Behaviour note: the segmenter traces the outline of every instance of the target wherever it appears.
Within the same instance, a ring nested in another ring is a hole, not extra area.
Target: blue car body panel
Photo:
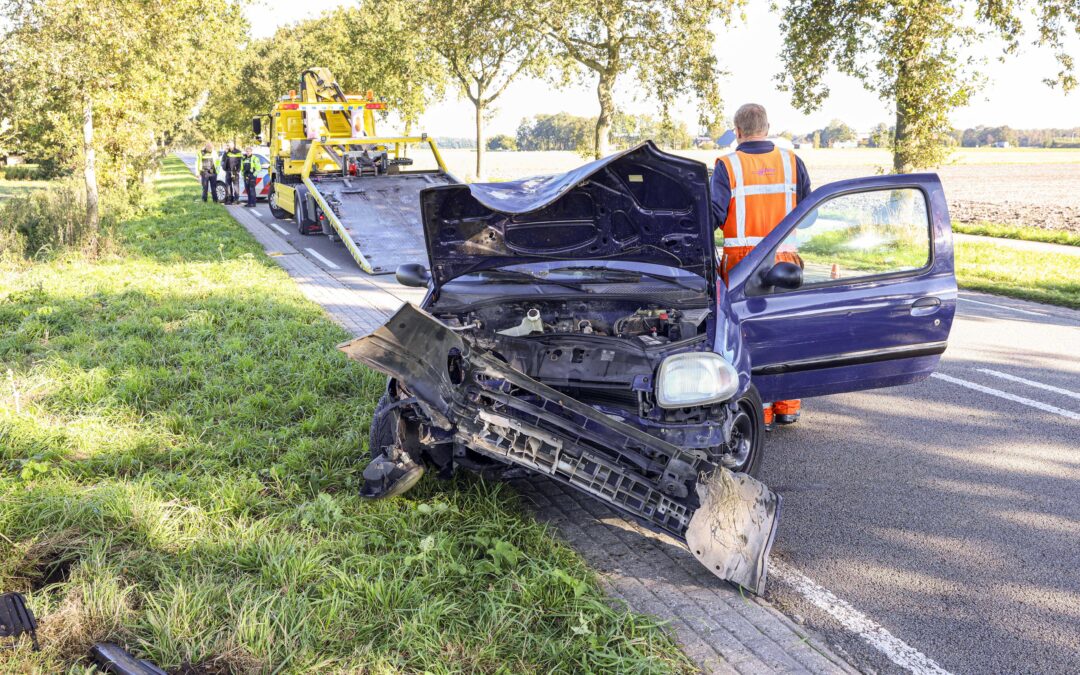
[[[942,186],[936,174],[914,174],[863,178],[828,184],[813,191],[761,244],[730,273],[730,303],[740,325],[742,338],[751,356],[753,380],[765,400],[783,400],[905,384],[921,380],[932,372],[945,348],[956,307],[957,286],[955,281],[951,228]],[[833,283],[777,293],[755,295],[748,293],[754,279],[771,267],[774,253],[785,237],[826,200],[852,193],[915,188],[923,193],[928,210],[932,252],[928,265],[920,270],[891,275],[837,280]],[[917,301],[935,298],[939,303],[934,311],[912,311]]]
[[[717,276],[706,166],[699,162],[661,152],[649,141],[630,149],[590,163],[564,174],[500,183],[433,187],[421,192],[421,208],[434,288],[465,274],[515,264],[545,261],[613,260],[646,262],[689,270],[710,281]]]
[[[765,401],[806,397],[904,384],[924,379],[935,367],[945,346],[955,310],[956,296],[951,229],[942,185],[935,173],[880,176],[831,183],[811,192],[729,276],[729,288],[719,281],[706,165],[659,151],[650,141],[560,175],[528,178],[510,182],[436,187],[423,192],[421,198],[435,297],[440,286],[464,274],[530,262],[604,260],[660,264],[688,270],[706,278],[715,298],[716,312],[707,330],[714,351],[728,359],[740,373],[740,393],[753,381]],[[830,199],[854,193],[905,188],[917,189],[925,196],[933,246],[927,268],[892,276],[852,279],[779,293],[751,294],[750,285],[771,267],[775,251],[790,231],[812,219],[815,207]],[[941,302],[932,314],[913,314],[912,304],[930,297]]]

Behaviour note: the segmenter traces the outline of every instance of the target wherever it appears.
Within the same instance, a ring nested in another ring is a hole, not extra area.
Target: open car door
[[[944,352],[955,311],[957,289],[954,273],[951,227],[942,186],[936,174],[927,173],[855,179],[828,184],[810,193],[729,275],[730,298],[751,356],[752,377],[764,401],[792,399],[911,383],[928,377]],[[800,268],[775,261],[778,252],[796,253]]]

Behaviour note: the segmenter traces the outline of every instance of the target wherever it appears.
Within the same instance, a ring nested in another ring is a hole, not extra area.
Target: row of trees
[[[736,0],[362,0],[358,3],[279,30],[270,38],[253,42],[244,53],[245,64],[231,77],[216,83],[205,111],[209,131],[245,124],[252,111],[267,110],[274,97],[291,88],[300,70],[312,64],[328,66],[347,90],[373,89],[403,116],[408,127],[434,98],[439,98],[450,85],[473,104],[475,113],[476,175],[484,174],[485,122],[510,83],[525,75],[544,77],[556,88],[573,82],[595,82],[600,113],[592,122],[590,144],[596,157],[608,154],[617,112],[614,91],[618,82],[631,78],[652,97],[665,120],[671,103],[697,99],[702,123],[714,122],[721,111],[718,84],[720,73],[712,53],[711,22],[728,19]],[[669,123],[674,136],[678,125]]]
[[[989,127],[979,126],[962,130],[954,130],[953,135],[957,143],[964,147],[975,147],[991,145],[999,142],[1003,142],[1022,147],[1080,147],[1080,127],[1069,128],[1025,129],[1013,129],[1008,126]]]
[[[247,34],[239,3],[234,0],[173,0],[165,3],[146,0],[96,0],[87,3],[62,0],[3,0],[0,4],[5,19],[0,25],[0,120],[4,120],[0,146],[15,149],[42,161],[49,172],[81,172],[85,186],[85,215],[89,231],[99,231],[99,180],[108,188],[131,191],[189,123],[192,110],[206,94],[206,83],[221,78],[235,61],[237,37]],[[96,240],[87,245],[95,250]]]
[[[0,26],[0,119],[9,122],[0,145],[14,147],[85,176],[88,219],[96,222],[98,177],[131,185],[186,131],[213,137],[231,136],[294,84],[300,71],[312,65],[330,66],[348,90],[373,89],[403,116],[407,130],[428,106],[453,87],[475,106],[476,174],[483,175],[484,123],[510,84],[525,74],[547,78],[555,88],[573,82],[595,85],[599,113],[591,123],[589,148],[596,157],[609,153],[612,139],[637,138],[642,130],[619,131],[618,83],[632,83],[655,103],[660,123],[669,126],[673,146],[680,133],[667,115],[673,103],[696,101],[701,126],[716,129],[722,112],[712,26],[729,22],[742,6],[741,0],[365,0],[280,29],[269,39],[248,41],[241,0],[96,0],[92,4],[55,0],[0,0],[5,19]],[[818,0],[791,0],[779,6],[785,42],[780,83],[806,113],[818,108],[830,93],[824,83],[828,65],[857,78],[896,108],[893,132],[882,134],[893,151],[896,171],[938,164],[950,132],[949,113],[969,101],[980,85],[981,60],[963,56],[974,42],[999,40],[1005,59],[1027,41],[1054,50],[1061,68],[1047,80],[1067,91],[1077,86],[1074,63],[1065,49],[1068,36],[1080,27],[1080,0],[1038,0],[1029,4],[988,0],[893,0],[889,2],[822,3]]]
[[[561,112],[554,114],[541,114],[522,120],[514,137],[504,136],[495,137],[488,145],[488,149],[538,151],[553,150],[576,151],[586,156],[596,155],[594,131],[597,123],[597,117],[583,117]],[[634,115],[616,112],[612,120],[610,135],[619,146],[626,147],[650,139],[667,148],[680,149],[691,147],[694,139],[685,122],[652,115]]]
[[[1039,0],[1029,3],[994,0],[891,0],[887,2],[822,2],[818,0],[792,0],[783,6],[781,27],[786,39],[782,57],[785,70],[777,77],[782,87],[791,92],[795,105],[807,113],[819,107],[830,92],[824,80],[830,63],[838,70],[857,79],[895,107],[895,122],[892,143],[894,171],[900,172],[940,164],[947,151],[951,129],[949,115],[955,109],[968,103],[983,83],[983,61],[963,54],[974,44],[992,40],[1002,43],[1002,60],[1015,54],[1024,40],[1054,51],[1060,68],[1058,73],[1049,73],[1046,81],[1068,92],[1078,85],[1073,59],[1065,47],[1071,35],[1080,31],[1080,0]]]

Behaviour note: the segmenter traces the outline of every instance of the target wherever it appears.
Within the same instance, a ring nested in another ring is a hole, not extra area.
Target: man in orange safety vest
[[[739,107],[734,119],[737,144],[735,151],[718,158],[712,180],[712,205],[715,222],[723,228],[724,246],[720,269],[721,278],[727,283],[729,271],[745,257],[810,191],[810,181],[804,164],[792,151],[778,147],[767,139],[769,127],[766,111],[761,105],[750,103]],[[794,423],[799,418],[800,400],[765,403],[765,425]],[[803,264],[794,247],[782,246],[776,255],[776,260]]]

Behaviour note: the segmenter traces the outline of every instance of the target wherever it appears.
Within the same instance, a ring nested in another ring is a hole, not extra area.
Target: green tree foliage
[[[892,145],[894,171],[903,172],[939,164],[947,153],[943,143],[950,130],[949,113],[968,102],[980,84],[977,60],[961,56],[963,48],[994,35],[1004,41],[1006,54],[1016,51],[1023,36],[1022,8],[1029,7],[1037,27],[1034,42],[1055,49],[1061,69],[1050,81],[1070,91],[1076,84],[1072,58],[1064,51],[1065,37],[1080,26],[1080,0],[1038,0],[1029,4],[991,0],[918,0],[866,1],[837,3],[818,0],[793,0],[784,7],[782,26],[786,39],[782,56],[786,70],[778,79],[791,92],[795,105],[807,113],[818,107],[830,92],[823,79],[828,71],[823,64],[832,63],[840,72],[859,78],[867,88],[895,106],[896,122]]]
[[[610,135],[617,110],[613,92],[620,77],[631,75],[657,104],[666,119],[671,103],[694,96],[698,101],[702,126],[714,122],[721,112],[721,101],[717,82],[720,74],[716,59],[712,54],[715,38],[709,26],[714,21],[728,19],[738,0],[531,0],[527,3],[539,30],[545,35],[571,72],[584,73],[590,80],[595,79],[600,110],[594,133],[595,157],[602,157],[610,152]]]
[[[591,151],[592,134],[595,127],[595,118],[576,116],[563,112],[552,114],[541,114],[522,120],[516,132],[517,149],[527,151]]]
[[[855,130],[840,120],[834,119],[821,131],[820,143],[827,147],[833,147],[836,143],[856,140],[857,136]]]
[[[445,60],[449,71],[462,94],[473,104],[475,111],[476,156],[475,173],[477,177],[483,177],[483,159],[485,147],[483,125],[491,106],[515,78],[527,71],[537,72],[543,68],[543,60],[539,58],[540,37],[531,27],[529,14],[518,0],[425,0],[422,13],[425,38]]]
[[[563,112],[553,114],[541,114],[522,120],[515,135],[518,150],[545,151],[576,151],[587,156],[594,154],[596,118],[576,116]],[[613,119],[612,134],[616,147],[620,149],[632,146],[645,140],[652,140],[662,147],[673,149],[683,149],[693,146],[693,137],[684,122],[647,115],[633,115],[617,112]]]
[[[279,28],[272,37],[254,41],[243,52],[241,65],[227,76],[212,83],[209,99],[198,117],[198,126],[202,133],[213,138],[230,138],[239,133],[247,134],[251,116],[266,113],[279,97],[299,88],[300,72],[314,66],[328,67],[346,92],[361,93],[370,90],[394,112],[401,116],[407,132],[431,102],[443,96],[447,74],[442,62],[418,26],[420,22],[415,3],[407,0],[364,0],[357,5],[334,9],[314,18]]]
[[[531,20],[523,4],[514,0],[424,0],[422,11],[424,34],[435,50],[444,58],[450,74],[464,97],[469,99],[475,110],[476,138],[476,177],[484,177],[484,122],[496,100],[518,76],[527,71],[537,72],[543,69],[543,61],[540,57],[540,36],[531,26]]]
[[[161,3],[148,0],[97,0],[83,3],[64,0],[4,0],[0,6],[7,18],[0,43],[0,117],[12,121],[9,133],[17,145],[52,168],[81,171],[85,186],[86,220],[90,233],[97,233],[100,216],[98,176],[106,188],[134,189],[163,154],[202,94],[205,84],[235,66],[233,58],[244,41],[245,27],[238,2],[231,0],[179,0]],[[92,234],[87,249],[96,250],[96,234]]]
[[[880,123],[871,130],[868,141],[871,148],[890,148],[892,144],[894,129],[884,123]]]
[[[498,134],[489,139],[487,143],[487,149],[493,151],[513,151],[518,149],[515,137],[504,134]]]

